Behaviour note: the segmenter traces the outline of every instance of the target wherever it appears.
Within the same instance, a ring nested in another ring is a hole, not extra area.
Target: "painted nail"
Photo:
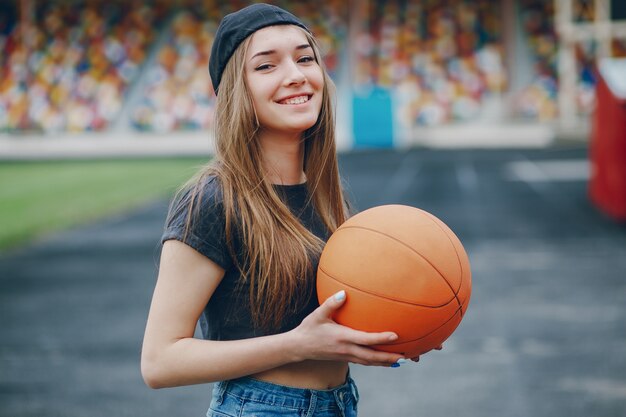
[[[400,358],[394,363],[390,365],[393,368],[397,368],[401,366],[403,364],[407,362],[407,360],[403,358]]]
[[[341,301],[345,299],[346,295],[345,291],[343,290],[340,291],[333,295],[335,296],[334,297],[335,301]]]

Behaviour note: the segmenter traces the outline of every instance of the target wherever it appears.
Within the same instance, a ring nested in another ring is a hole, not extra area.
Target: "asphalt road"
[[[436,214],[458,234],[470,257],[473,275],[473,294],[466,318],[441,352],[428,353],[420,362],[395,369],[351,367],[361,393],[360,417],[390,416],[539,417],[626,417],[626,227],[610,220],[594,208],[587,199],[588,164],[585,148],[553,148],[542,150],[402,151],[358,152],[342,155],[341,168],[348,184],[347,189],[359,209],[390,203],[414,205]],[[139,370],[141,340],[156,274],[159,238],[168,202],[158,201],[135,212],[65,232],[0,255],[0,417],[47,416],[79,417],[203,416],[210,400],[210,385],[152,391],[143,384]]]

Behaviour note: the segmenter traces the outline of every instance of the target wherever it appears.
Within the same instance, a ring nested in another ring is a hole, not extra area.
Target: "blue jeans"
[[[272,416],[295,417],[356,417],[357,413],[358,392],[354,382],[348,375],[346,383],[336,388],[325,390],[317,390],[296,388],[279,385],[262,381],[247,377],[233,380],[219,382],[214,385],[212,398],[207,417],[237,417],[244,416],[265,417]]]

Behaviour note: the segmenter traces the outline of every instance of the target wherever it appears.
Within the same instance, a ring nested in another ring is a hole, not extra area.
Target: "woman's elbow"
[[[172,386],[168,382],[167,376],[163,369],[163,366],[157,361],[153,359],[146,358],[145,356],[142,356],[141,363],[141,372],[144,382],[149,388],[156,389],[164,388]]]

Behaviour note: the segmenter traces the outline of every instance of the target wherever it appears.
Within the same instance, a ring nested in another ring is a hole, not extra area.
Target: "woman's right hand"
[[[373,333],[355,330],[337,323],[332,318],[334,312],[340,308],[345,301],[346,295],[345,291],[341,291],[326,299],[324,303],[303,320],[301,324],[291,332],[298,338],[301,349],[302,360],[308,359],[345,361],[364,365],[379,366],[390,366],[398,362],[402,363],[404,359],[402,355],[395,353],[384,352],[373,349],[369,346],[385,344],[395,341],[398,337],[394,332]]]

